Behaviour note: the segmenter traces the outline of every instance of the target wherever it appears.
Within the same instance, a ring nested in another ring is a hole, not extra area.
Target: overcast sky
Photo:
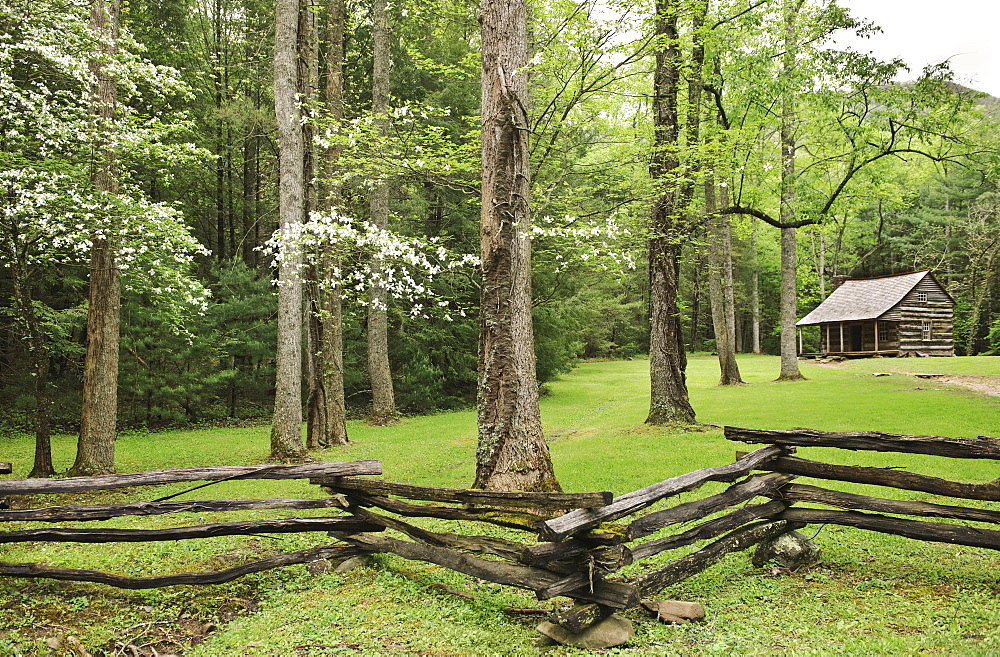
[[[850,8],[853,15],[866,18],[881,26],[883,31],[869,39],[838,39],[839,43],[865,52],[870,51],[883,60],[900,56],[910,66],[911,72],[907,79],[914,79],[925,65],[949,59],[958,82],[995,96],[1000,96],[1000,0],[840,0],[841,4]]]

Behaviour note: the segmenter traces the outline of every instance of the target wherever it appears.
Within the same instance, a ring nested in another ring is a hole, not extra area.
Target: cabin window
[[[927,341],[931,340],[931,322],[927,320],[922,320],[922,340]]]
[[[916,292],[916,300],[919,302],[927,302],[928,298],[926,292],[918,292],[920,291]]]

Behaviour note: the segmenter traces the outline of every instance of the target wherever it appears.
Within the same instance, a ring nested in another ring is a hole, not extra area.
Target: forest
[[[1000,351],[998,140],[1000,101],[957,84],[946,62],[918,71],[834,44],[844,30],[879,39],[879,29],[828,0],[657,0],[649,2],[534,0],[527,6],[520,65],[510,43],[487,43],[510,18],[490,13],[519,3],[453,0],[327,0],[0,0],[0,379],[4,431],[87,433],[105,421],[129,430],[266,420],[281,403],[303,407],[310,448],[347,440],[343,417],[368,418],[374,423],[476,404],[484,308],[507,306],[504,290],[526,290],[540,388],[582,359],[620,359],[649,354],[683,384],[685,352],[717,352],[724,382],[738,382],[734,353],[782,354],[781,376],[796,376],[794,322],[826,297],[835,276],[862,277],[931,269],[956,301],[955,345],[962,356]],[[509,258],[530,267],[530,279],[494,279],[485,244],[493,238],[481,200],[491,170],[503,181],[507,161],[526,165],[514,178],[519,217]],[[487,71],[499,71],[501,112],[511,112],[518,152],[487,149]],[[91,360],[89,343],[113,342],[115,352]],[[103,367],[119,376],[111,392],[95,384]]]

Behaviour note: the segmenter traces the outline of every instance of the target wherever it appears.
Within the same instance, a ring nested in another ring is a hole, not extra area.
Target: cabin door
[[[863,351],[863,325],[852,325],[850,328],[850,351],[857,352]]]

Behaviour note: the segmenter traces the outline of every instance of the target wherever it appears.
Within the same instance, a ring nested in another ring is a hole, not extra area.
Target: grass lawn
[[[76,640],[93,655],[166,654],[212,655],[535,654],[533,620],[504,613],[507,608],[553,608],[566,600],[539,602],[521,590],[480,582],[436,566],[379,555],[372,565],[343,574],[309,574],[303,565],[257,574],[224,585],[125,592],[105,586],[43,580],[0,579],[0,655],[72,655]],[[721,438],[721,425],[782,429],[799,426],[828,430],[869,430],[954,436],[1000,435],[1000,399],[905,372],[1000,376],[1000,358],[862,360],[832,367],[803,362],[804,382],[774,384],[778,358],[742,356],[739,364],[749,386],[718,388],[716,359],[698,355],[689,362],[689,389],[704,431],[680,432],[643,426],[648,403],[648,361],[586,363],[550,386],[541,409],[558,477],[566,490],[611,490],[618,494],[702,467],[732,462],[735,450],[747,447]],[[921,652],[988,655],[1000,653],[1000,560],[994,551],[919,542],[846,528],[810,526],[804,531],[823,547],[823,564],[793,576],[752,568],[747,554],[733,555],[704,573],[665,590],[660,597],[699,601],[709,610],[706,622],[681,627],[663,626],[633,612],[636,641],[611,653],[650,654],[911,654]],[[330,542],[323,533],[140,544],[77,545],[44,543],[10,544],[0,549],[0,561],[28,562],[139,575],[224,568],[279,551],[292,551]],[[315,454],[322,460],[380,459],[387,479],[417,484],[462,487],[472,482],[476,431],[473,411],[410,418],[390,429],[350,423],[351,445]],[[263,463],[268,455],[268,427],[252,427],[122,435],[117,450],[119,472],[178,466]],[[997,463],[811,448],[798,451],[807,458],[866,465],[895,466],[960,481],[990,481],[1000,477]],[[320,496],[322,491],[303,482],[229,481],[186,495],[183,499]],[[249,514],[189,514],[108,520],[107,527],[158,527],[248,518]],[[187,485],[32,500],[31,505],[155,499]],[[0,460],[15,462],[15,477],[30,470],[32,439],[24,436],[2,437]],[[74,437],[54,439],[56,468],[66,469],[73,459]],[[872,487],[830,484],[838,489],[884,496],[892,493]],[[693,500],[723,488],[712,484],[670,502]],[[899,492],[897,498],[943,501],[927,494]],[[440,585],[472,594],[471,600],[444,592]],[[448,528],[444,520],[427,526]]]

